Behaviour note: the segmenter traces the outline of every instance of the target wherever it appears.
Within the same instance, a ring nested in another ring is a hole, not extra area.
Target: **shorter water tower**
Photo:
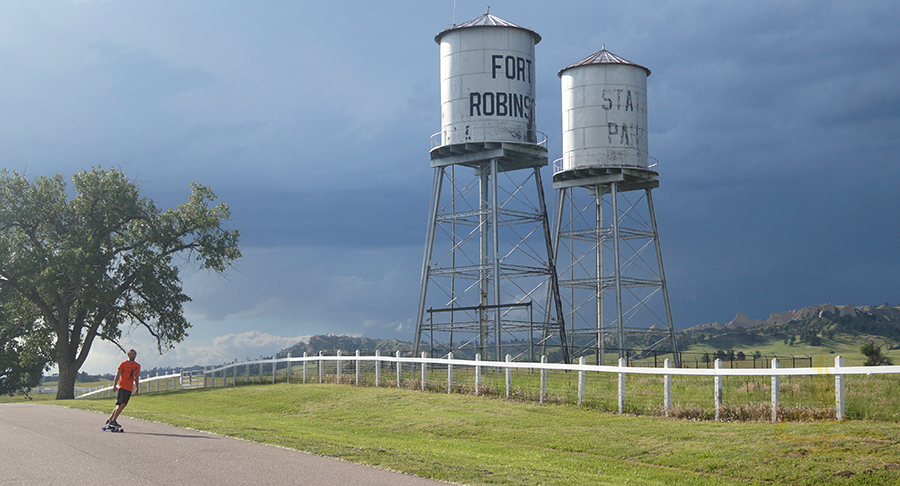
[[[607,354],[626,359],[662,358],[671,356],[680,365],[651,190],[659,186],[659,174],[648,156],[647,107],[647,79],[651,70],[609,52],[604,46],[600,51],[560,71],[562,94],[563,158],[554,162],[553,186],[556,196],[553,236],[566,331],[571,357],[595,356],[598,363],[608,363]]]

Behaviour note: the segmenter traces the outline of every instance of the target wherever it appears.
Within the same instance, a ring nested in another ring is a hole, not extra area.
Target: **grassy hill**
[[[812,356],[814,366],[832,366],[836,355],[844,357],[845,365],[862,365],[865,359],[859,348],[869,342],[884,343],[886,352],[896,363],[900,363],[900,308],[887,306],[854,308],[852,313],[843,311],[846,307],[824,305],[810,307],[788,313],[775,313],[766,320],[751,320],[740,314],[731,322],[726,324],[714,323],[697,326],[677,332],[678,348],[687,353],[714,353],[719,350],[740,351],[749,356],[758,351],[763,355],[792,356]]]
[[[345,353],[351,353],[357,350],[367,354],[372,353],[376,350],[380,351],[384,354],[392,354],[396,351],[411,351],[414,347],[412,343],[400,341],[396,339],[387,340],[358,337],[343,335],[329,335],[312,335],[307,342],[300,342],[275,354],[277,358],[282,358],[290,354],[297,357],[306,352],[308,356],[316,355],[321,351],[328,355],[333,355],[339,350]]]

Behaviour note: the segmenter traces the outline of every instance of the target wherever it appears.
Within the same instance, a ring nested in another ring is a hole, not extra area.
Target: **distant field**
[[[813,358],[813,367],[834,366],[834,357],[839,355],[843,357],[845,366],[860,366],[864,364],[865,358],[860,352],[860,347],[867,342],[866,338],[858,336],[852,336],[845,334],[838,334],[832,339],[822,339],[823,346],[809,346],[801,342],[791,346],[784,344],[782,340],[773,340],[763,345],[755,345],[744,347],[738,345],[732,348],[736,351],[742,351],[749,357],[753,352],[758,351],[764,355],[791,356],[809,356]],[[702,353],[706,352],[713,353],[720,349],[712,346],[695,345],[683,350],[688,353]],[[900,364],[900,349],[890,349],[885,352],[896,364]],[[692,360],[696,356],[690,356]]]
[[[790,484],[795,485],[869,485],[900,484],[900,424],[862,421],[837,422],[831,421],[777,423],[752,422],[724,423],[616,415],[571,405],[545,405],[455,394],[421,392],[402,389],[308,384],[278,384],[154,393],[137,396],[126,410],[126,415],[271,444],[453,482],[477,485],[561,485],[584,484],[700,485]],[[67,401],[63,405],[109,413],[111,399]]]

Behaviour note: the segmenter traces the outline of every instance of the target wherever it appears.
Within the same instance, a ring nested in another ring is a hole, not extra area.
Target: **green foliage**
[[[864,366],[886,366],[893,365],[892,359],[884,354],[883,348],[890,348],[890,342],[883,338],[881,344],[877,344],[875,340],[871,340],[860,347],[860,353],[864,355],[866,359]]]
[[[231,214],[225,204],[210,206],[217,198],[209,188],[194,183],[188,201],[178,207],[162,211],[149,199],[140,197],[137,185],[120,171],[95,168],[72,176],[74,195],[69,199],[63,176],[39,177],[32,181],[17,173],[0,169],[0,304],[14,317],[24,321],[32,320],[32,335],[52,338],[60,378],[58,398],[73,398],[76,373],[84,362],[95,339],[117,342],[126,326],[143,326],[155,339],[160,353],[184,339],[190,326],[183,314],[183,304],[191,299],[183,293],[175,256],[202,269],[223,272],[240,254],[238,247],[239,231],[222,228]]]
[[[14,311],[15,299],[6,299],[0,298],[0,304],[7,300],[6,305],[0,305],[0,395],[28,394],[30,390],[38,385],[50,359],[51,342],[48,335],[37,332],[36,318],[33,314],[26,314],[17,317]],[[0,297],[6,292],[0,286]]]

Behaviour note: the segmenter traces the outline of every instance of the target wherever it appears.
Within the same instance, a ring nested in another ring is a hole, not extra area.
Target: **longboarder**
[[[119,432],[123,431],[120,424],[117,422],[117,418],[128,403],[132,393],[139,394],[139,383],[140,365],[135,361],[137,353],[134,349],[130,349],[127,353],[129,359],[121,363],[118,368],[114,381],[114,389],[116,392],[116,406],[103,428],[104,431],[108,429],[114,432]]]

